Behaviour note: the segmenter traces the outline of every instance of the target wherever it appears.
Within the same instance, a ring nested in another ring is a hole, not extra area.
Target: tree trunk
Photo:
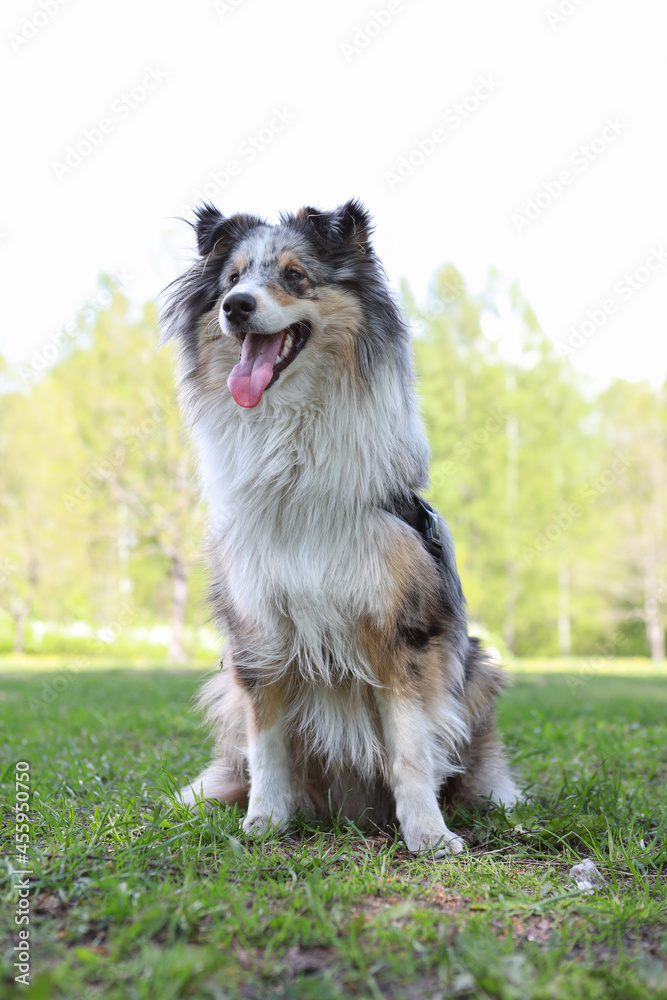
[[[518,420],[516,414],[510,414],[507,419],[506,430],[507,457],[506,462],[506,496],[508,527],[508,549],[506,565],[507,584],[503,630],[503,638],[510,652],[515,653],[516,627],[516,611],[519,589],[518,570],[516,557],[518,546],[518,475],[519,437]],[[513,392],[517,386],[513,374],[506,376],[506,387]]]
[[[173,557],[171,577],[172,583],[171,637],[168,655],[169,662],[176,663],[183,663],[185,658],[183,642],[186,606],[187,600],[187,576],[185,566],[178,554]]]
[[[665,626],[661,609],[659,586],[654,573],[649,573],[645,583],[644,617],[647,641],[649,646],[651,659],[658,662],[664,661],[666,652],[665,643]]]
[[[558,644],[560,656],[569,656],[571,652],[571,630],[570,607],[570,584],[569,571],[566,561],[560,561],[558,569]]]
[[[122,500],[117,503],[117,512],[118,530],[117,541],[118,563],[118,589],[121,594],[126,594],[131,592],[133,588],[133,582],[129,574],[130,557],[132,545],[132,537],[129,525],[129,509],[127,504]]]
[[[12,615],[14,619],[15,627],[15,632],[13,652],[16,654],[23,654],[24,650],[25,632],[25,626],[27,621],[29,608],[26,602],[14,604],[12,608]]]
[[[664,661],[666,652],[665,645],[665,631],[659,615],[657,617],[653,615],[646,618],[646,624],[647,638],[651,653],[651,657],[653,661],[660,662]]]

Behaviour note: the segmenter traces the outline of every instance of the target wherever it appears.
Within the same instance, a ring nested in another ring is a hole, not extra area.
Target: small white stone
[[[605,884],[605,880],[598,870],[593,862],[589,859],[584,859],[582,862],[572,867],[569,874],[576,884],[579,889],[584,891],[590,895],[595,894],[596,889],[600,888]]]

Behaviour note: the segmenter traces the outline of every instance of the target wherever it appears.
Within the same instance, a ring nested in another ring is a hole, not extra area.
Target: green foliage
[[[473,295],[450,264],[435,274],[426,304],[418,305],[407,287],[402,293],[413,328],[419,390],[432,447],[431,497],[451,524],[471,615],[503,649],[521,655],[664,655],[664,605],[667,594],[667,405],[664,390],[619,380],[596,397],[549,341],[517,286],[491,272],[483,292]],[[187,654],[185,633],[205,620],[206,573],[199,555],[204,525],[194,486],[194,469],[175,396],[173,349],[155,350],[159,338],[155,303],[133,308],[111,281],[106,281],[108,305],[81,313],[77,332],[67,336],[53,365],[38,374],[21,369],[13,386],[11,370],[4,365],[0,409],[0,598],[12,624],[12,644],[30,648],[30,620],[69,624],[77,620],[118,629],[166,621],[172,626],[171,658],[177,660]],[[0,647],[6,648],[6,618],[0,630]]]
[[[418,386],[432,446],[431,498],[450,522],[458,552],[459,567],[473,618],[503,637],[507,647],[519,655],[595,653],[611,638],[619,647],[607,655],[650,652],[656,659],[664,658],[664,603],[667,596],[665,526],[667,496],[666,401],[664,391],[620,381],[596,399],[540,329],[535,316],[516,285],[508,285],[492,272],[482,293],[471,294],[451,264],[435,275],[426,305],[421,308],[404,288],[407,311],[414,324]],[[633,619],[645,624],[644,641],[634,631],[629,645],[627,627]]]
[[[109,305],[71,341],[56,364],[26,388],[0,396],[1,439],[0,534],[7,565],[0,581],[17,606],[34,618],[70,622],[78,619],[123,628],[151,621],[169,621],[173,627],[172,653],[175,660],[183,657],[182,636],[186,621],[196,625],[204,613],[201,600],[187,602],[187,587],[197,562],[204,527],[194,488],[194,471],[175,395],[173,350],[155,351],[159,339],[156,306],[149,302],[138,316],[119,291],[112,290]]]

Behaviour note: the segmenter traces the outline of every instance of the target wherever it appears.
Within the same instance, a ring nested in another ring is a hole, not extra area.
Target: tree
[[[557,651],[567,655],[572,647],[572,591],[577,583],[577,554],[589,522],[585,508],[576,502],[586,480],[595,450],[595,432],[587,425],[591,411],[569,362],[558,357],[516,284],[506,283],[492,271],[481,294],[471,295],[458,272],[450,264],[434,277],[426,307],[420,309],[405,288],[406,307],[416,327],[415,348],[424,412],[432,446],[432,498],[450,521],[457,545],[460,568],[472,613],[502,635],[508,648],[516,652]]]
[[[15,624],[16,648],[21,648],[28,615],[50,615],[59,620],[81,617],[104,625],[126,616],[129,601],[134,619],[171,620],[170,658],[184,659],[184,627],[189,610],[188,593],[203,531],[190,454],[176,400],[172,359],[169,349],[156,353],[158,337],[156,304],[149,302],[139,314],[109,281],[99,307],[82,311],[74,332],[69,334],[55,363],[19,388],[5,375],[5,392],[0,394],[0,538],[4,559],[0,583]]]
[[[14,623],[16,652],[23,652],[26,626],[29,616],[60,617],[66,612],[73,613],[85,600],[82,577],[86,563],[84,539],[80,534],[68,539],[68,522],[59,500],[68,482],[68,469],[78,449],[77,427],[67,398],[53,382],[45,381],[30,390],[0,394],[0,547],[3,556],[0,571],[0,588]]]
[[[607,554],[609,569],[604,578],[606,590],[619,619],[636,618],[644,623],[647,644],[651,657],[657,661],[665,660],[665,623],[664,606],[667,598],[667,540],[665,527],[667,515],[667,400],[665,388],[657,389],[646,382],[631,383],[617,379],[600,398],[606,440],[605,473],[596,485],[603,499],[608,525],[608,536],[612,541]]]
[[[171,625],[170,659],[178,662],[184,658],[183,639],[189,580],[199,552],[202,527],[188,442],[185,438],[174,389],[173,360],[168,349],[155,353],[159,335],[156,305],[148,302],[137,319],[131,317],[129,303],[118,290],[113,290],[108,308],[101,310],[90,332],[90,347],[81,347],[54,370],[51,377],[66,388],[74,404],[85,461],[75,488],[64,501],[74,519],[86,515],[95,525],[94,535],[108,558],[112,552],[116,583],[115,596],[107,591],[108,615],[112,615],[122,595],[135,590],[138,571],[147,559],[159,559],[172,585],[167,612]],[[144,592],[143,601],[157,613],[155,598]]]

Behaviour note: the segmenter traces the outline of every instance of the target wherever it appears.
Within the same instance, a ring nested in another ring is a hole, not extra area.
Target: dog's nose
[[[257,304],[256,300],[251,294],[240,292],[227,295],[223,302],[223,309],[225,316],[231,323],[238,324],[248,320],[252,313],[256,310]]]

